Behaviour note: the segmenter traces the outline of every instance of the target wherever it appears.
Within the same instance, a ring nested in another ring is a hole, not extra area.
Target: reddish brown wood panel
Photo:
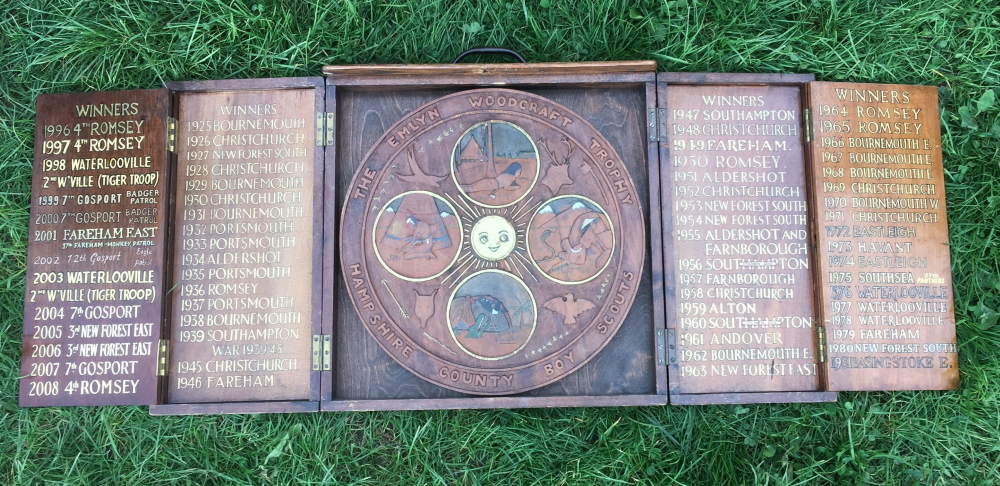
[[[370,400],[434,398],[421,402],[420,408],[439,408],[440,399],[462,395],[419,379],[392,360],[366,331],[355,312],[342,276],[338,275],[337,318],[335,329],[336,345],[333,401],[324,404],[324,409],[335,409],[344,403],[364,403]],[[554,396],[570,396],[584,404],[587,396],[601,394],[614,396],[641,393],[655,393],[655,375],[650,272],[646,259],[635,303],[622,325],[622,329],[596,357],[577,371],[554,383],[527,393],[540,399],[539,404]],[[635,182],[643,213],[647,215],[646,143],[643,139],[646,109],[645,83],[624,87],[621,80],[610,80],[614,89],[546,88],[533,87],[530,91],[566,106],[596,127],[622,157],[625,167]],[[417,85],[434,82],[431,78],[410,80],[415,84],[402,91],[379,91],[373,88],[351,89],[337,88],[338,198],[346,199],[354,189],[349,183],[369,150],[391,125],[424,103],[443,96],[441,91],[412,89]],[[467,84],[488,83],[493,77],[466,79]],[[562,153],[564,144],[557,139],[558,145],[550,145],[552,151]],[[340,248],[345,251],[352,244],[342,241]],[[421,170],[424,175],[432,173],[423,164]],[[393,299],[386,297],[385,304],[395,306]],[[404,169],[401,173],[408,176],[416,174]],[[399,300],[405,306],[415,302]],[[539,153],[545,154],[545,148],[538,147]],[[664,398],[653,399],[662,405]],[[373,245],[369,240],[358,244]],[[407,164],[404,152],[401,159]]]
[[[807,222],[807,199],[799,86],[697,85],[665,85],[665,112],[660,113],[667,153],[662,158],[663,175],[664,225],[673,245],[665,252],[670,386],[672,398],[687,394],[814,391],[820,388]],[[741,400],[718,396],[694,403]],[[761,396],[772,401],[776,395]]]
[[[168,112],[167,90],[133,91],[42,95],[38,97],[27,270],[20,390],[20,406],[105,405],[155,404],[157,394],[156,356],[162,310],[162,284],[168,172],[165,125]]]
[[[403,366],[439,386],[475,394],[509,394],[529,390],[561,379],[592,359],[618,330],[639,288],[646,242],[641,202],[621,158],[598,131],[572,110],[545,98],[522,91],[492,88],[466,91],[434,100],[420,107],[388,129],[365,158],[352,183],[342,219],[341,241],[357,241],[342,247],[343,272],[355,307],[373,338]]]
[[[809,85],[815,139],[812,150],[815,197],[815,224],[818,235],[819,283],[827,339],[829,390],[873,390],[953,389],[958,387],[958,366],[940,134],[937,87],[815,82]]]
[[[182,92],[178,95],[178,157],[174,239],[173,291],[167,394],[167,403],[309,400],[318,398],[312,367],[313,340],[320,305],[319,240],[315,211],[321,201],[322,166],[317,163],[315,112],[321,91],[307,87],[299,89],[246,90]]]

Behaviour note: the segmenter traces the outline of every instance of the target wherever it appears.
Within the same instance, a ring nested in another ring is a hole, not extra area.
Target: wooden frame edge
[[[280,413],[309,413],[319,411],[319,401],[282,401],[280,402],[228,402],[206,403],[164,404],[149,406],[149,414],[153,416],[237,414]]]
[[[379,65],[327,65],[322,68],[323,75],[348,75],[387,76],[437,74],[484,75],[541,74],[555,75],[599,73],[613,74],[630,73],[655,73],[657,66],[656,61],[648,60],[620,61],[515,63],[477,64],[401,64]]]
[[[174,92],[196,92],[238,90],[273,89],[314,88],[325,88],[322,76],[308,76],[306,77],[260,78],[249,79],[173,81],[165,83],[165,87]]]
[[[712,405],[745,404],[786,403],[807,403],[836,402],[838,397],[837,392],[817,391],[813,392],[770,392],[693,394],[670,394],[670,405]]]
[[[798,85],[816,80],[814,74],[750,73],[735,73],[677,72],[659,72],[657,76],[657,81],[672,84],[724,85],[731,84],[760,84],[783,85]]]
[[[486,409],[555,408],[604,407],[635,406],[662,406],[667,404],[666,395],[649,394],[644,395],[578,396],[517,396],[452,398],[440,399],[391,399],[369,400],[337,400],[320,402],[320,411],[398,411],[431,410]]]

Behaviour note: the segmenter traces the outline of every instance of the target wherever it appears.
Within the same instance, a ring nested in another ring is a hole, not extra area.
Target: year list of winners
[[[175,215],[172,316],[168,403],[183,403],[309,399],[312,338],[314,199],[314,91],[306,89],[293,90],[186,93],[180,96],[178,126],[178,161]]]
[[[27,406],[152,404],[156,402],[157,384],[156,358],[163,305],[164,227],[168,177],[166,144],[167,96],[165,89],[106,93],[69,93],[38,96],[26,280],[25,313],[20,386],[20,405]]]

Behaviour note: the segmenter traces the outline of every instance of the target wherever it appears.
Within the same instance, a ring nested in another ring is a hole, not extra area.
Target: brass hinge
[[[826,362],[827,357],[826,338],[825,327],[817,327],[817,331],[818,351],[819,362],[822,363]]]
[[[316,115],[315,144],[317,147],[322,146],[331,146],[334,144],[335,114],[326,112],[317,112]]]
[[[668,364],[672,366],[677,365],[677,355],[675,335],[675,329],[666,329],[666,347]]]
[[[177,120],[173,118],[168,116],[167,119],[167,149],[169,152],[176,153],[176,142]]]
[[[335,114],[329,112],[325,114],[326,116],[326,122],[325,124],[326,132],[324,144],[326,146],[333,146],[335,142],[334,136],[335,122]]]
[[[325,113],[321,112],[317,112],[315,116],[315,145],[319,147],[325,145]],[[316,336],[314,336],[314,348],[316,343]]]
[[[813,128],[811,110],[812,109],[806,108],[803,111],[805,143],[811,143],[813,139]]]
[[[312,371],[319,371],[321,366],[322,342],[322,335],[312,335]]]
[[[332,339],[330,335],[313,335],[312,348],[312,371],[330,371],[332,364]]]
[[[322,360],[323,366],[323,370],[327,371],[331,370],[332,362],[332,339],[330,335],[323,335],[323,356]]]
[[[661,108],[650,108],[647,114],[647,130],[649,142],[668,142],[667,131],[667,109]]]
[[[666,352],[665,345],[665,330],[660,329],[656,331],[656,345],[657,365],[661,366],[665,366],[665,356]]]
[[[161,339],[158,343],[157,358],[157,376],[167,376],[167,364],[168,340]]]

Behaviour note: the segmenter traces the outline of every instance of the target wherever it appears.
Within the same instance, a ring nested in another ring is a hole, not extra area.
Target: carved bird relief
[[[564,317],[564,325],[573,325],[577,324],[576,317],[594,308],[593,302],[583,299],[576,299],[572,293],[568,293],[564,296],[554,298],[544,303],[543,307],[556,313]]]
[[[437,176],[424,173],[415,160],[412,144],[407,153],[407,163],[413,175],[405,175],[401,174],[397,177],[402,180],[408,182],[422,184],[427,184],[435,187],[439,187],[438,182],[446,178],[448,176]]]

